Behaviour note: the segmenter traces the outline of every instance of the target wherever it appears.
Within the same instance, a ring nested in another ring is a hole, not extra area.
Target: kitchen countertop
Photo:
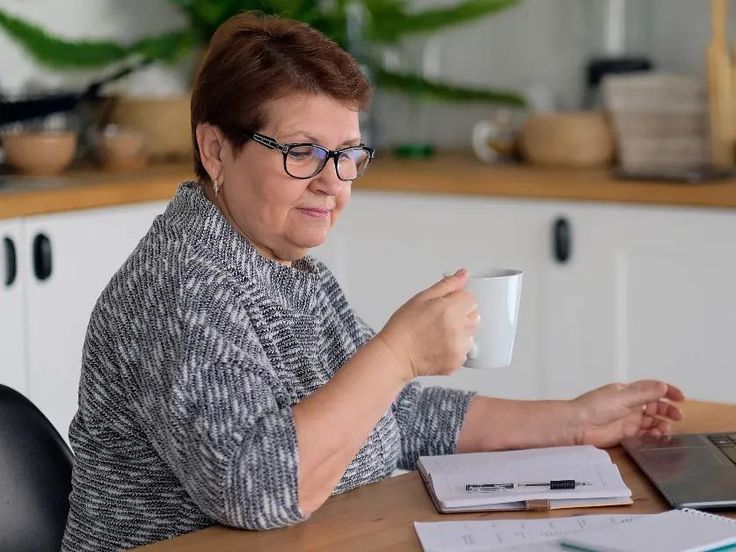
[[[354,189],[488,196],[531,199],[606,202],[736,209],[736,178],[697,184],[616,180],[605,170],[544,169],[520,165],[504,165],[494,166],[482,164],[468,154],[442,154],[430,160],[378,159],[363,178],[355,184]],[[113,173],[92,169],[72,170],[60,177],[34,179],[6,175],[0,178],[0,219],[72,210],[169,199],[180,182],[193,176],[191,163],[153,165],[137,172]]]

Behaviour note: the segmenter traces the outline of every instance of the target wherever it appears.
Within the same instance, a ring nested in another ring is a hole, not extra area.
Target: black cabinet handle
[[[52,262],[51,243],[49,239],[45,234],[41,233],[36,235],[33,241],[33,263],[35,275],[38,279],[43,281],[50,277],[52,270]]]
[[[554,258],[561,264],[567,263],[571,257],[572,251],[572,230],[569,221],[564,217],[558,217],[553,224],[553,246]]]
[[[4,252],[6,272],[4,279],[5,286],[10,287],[15,281],[17,274],[17,261],[16,250],[14,242],[11,238],[5,237],[3,241],[4,243]]]

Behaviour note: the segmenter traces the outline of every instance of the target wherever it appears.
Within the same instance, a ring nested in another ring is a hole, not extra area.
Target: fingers
[[[654,436],[661,436],[671,434],[671,422],[664,419],[646,417],[642,421],[642,425],[640,426],[639,435],[643,435],[646,434]]]
[[[620,390],[627,394],[624,403],[630,408],[664,399],[670,401],[674,401],[678,402],[684,400],[684,395],[680,389],[676,387],[657,380],[640,380],[621,387]]]
[[[667,386],[667,391],[665,397],[670,400],[679,402],[684,400],[685,398],[684,394],[679,388],[675,386],[670,384],[666,384]]]
[[[472,317],[479,312],[477,302],[475,296],[470,292],[464,289],[459,289],[446,295],[439,300],[443,301],[455,314],[465,317]]]
[[[662,399],[648,402],[642,405],[642,413],[638,435],[666,436],[670,434],[672,429],[672,422],[680,421],[683,417],[680,408],[676,405],[668,401],[671,400],[682,400],[682,398],[676,398],[670,399],[670,397],[683,397],[679,389],[675,388],[677,392],[673,395],[666,393]]]
[[[475,307],[466,317],[466,328],[474,332],[480,322],[481,318],[479,311]]]
[[[664,400],[646,403],[643,407],[644,414],[648,416],[663,418],[667,418],[676,421],[681,420],[683,416],[680,408],[673,404]]]
[[[432,298],[443,297],[463,288],[467,281],[468,274],[466,269],[461,268],[453,274],[443,278],[421,293],[428,298]]]
[[[641,407],[648,403],[657,402],[666,395],[668,387],[665,383],[654,380],[640,380],[635,382],[625,385],[620,388],[621,392],[626,394],[622,399],[625,406],[629,408]]]
[[[650,435],[667,435],[671,433],[672,425],[672,420],[668,418],[663,418],[649,415],[645,412],[637,421],[638,428],[636,432],[637,435],[649,434]],[[647,405],[647,410],[649,410],[649,405]]]
[[[662,389],[662,394],[660,398],[666,398],[666,399],[678,402],[684,400],[684,393],[677,387],[671,384],[670,384],[656,380],[638,380],[629,385],[634,385],[651,390],[653,392],[658,389]]]

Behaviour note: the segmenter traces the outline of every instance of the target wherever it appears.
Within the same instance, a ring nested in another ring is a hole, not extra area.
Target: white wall
[[[543,85],[560,109],[578,107],[583,86],[582,67],[591,45],[591,4],[601,0],[526,0],[515,9],[434,36],[440,47],[438,70],[444,79],[468,85],[520,89]],[[55,33],[72,38],[100,38],[131,39],[175,28],[182,23],[179,13],[164,0],[0,0],[0,7],[41,24]],[[430,102],[413,107],[406,96],[389,93],[378,96],[375,109],[380,141],[385,144],[416,138],[428,140],[440,146],[466,146],[472,123],[492,112],[493,106],[479,104],[463,106]],[[632,0],[652,4],[647,43],[652,60],[663,70],[702,74],[704,54],[709,34],[708,2],[704,0]],[[0,90],[7,94],[45,86],[81,86],[93,77],[88,73],[58,73],[37,65],[6,34],[0,33]],[[156,68],[126,84],[129,89],[146,90],[153,82],[155,88],[168,92],[186,86],[187,63],[182,63],[175,70]],[[415,0],[417,7],[440,3],[432,0]],[[413,40],[407,49],[416,48],[418,42]],[[735,6],[730,21],[736,22]]]

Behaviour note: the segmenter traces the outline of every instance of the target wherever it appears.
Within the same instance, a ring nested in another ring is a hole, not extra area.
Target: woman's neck
[[[205,195],[210,202],[217,207],[229,224],[239,233],[248,240],[259,253],[266,258],[288,267],[292,267],[292,261],[279,258],[273,251],[260,245],[248,235],[238,223],[232,215],[225,200],[225,193],[223,189],[219,194],[215,194],[211,186],[203,184]]]

